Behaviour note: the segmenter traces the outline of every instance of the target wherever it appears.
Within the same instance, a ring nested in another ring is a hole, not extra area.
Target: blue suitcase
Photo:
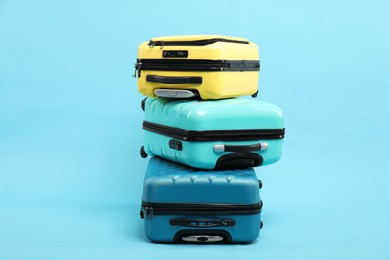
[[[171,243],[184,242],[197,242],[248,243],[254,241],[258,236],[262,225],[261,216],[262,202],[260,198],[259,188],[261,188],[261,183],[257,178],[253,168],[233,170],[226,170],[218,172],[201,170],[174,163],[154,156],[149,162],[145,176],[141,210],[141,216],[144,220],[146,237],[153,242]]]
[[[202,169],[227,169],[251,167],[270,164],[279,160],[281,156],[284,133],[283,115],[280,108],[272,104],[251,99],[234,98],[230,99],[204,101],[196,100],[158,99],[146,98],[142,105],[145,112],[143,126],[144,130],[144,145],[141,149],[141,157],[148,157],[146,155],[157,156],[189,166]]]

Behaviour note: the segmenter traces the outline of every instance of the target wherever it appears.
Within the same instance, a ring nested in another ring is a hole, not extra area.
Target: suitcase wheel
[[[263,221],[260,221],[260,229],[264,228],[263,227]]]
[[[144,212],[141,208],[140,213],[140,218],[143,219],[144,219]]]
[[[258,180],[259,188],[260,190],[263,186],[263,184],[261,180]]]
[[[147,158],[148,156],[149,155],[145,152],[144,147],[145,146],[141,146],[140,150],[140,154],[142,158]]]
[[[223,236],[215,235],[191,235],[189,236],[183,236],[182,235],[181,240],[185,242],[198,243],[213,243],[225,241]]]
[[[256,98],[258,95],[258,91],[255,92],[255,93],[251,95],[252,98]]]
[[[141,108],[144,112],[145,110],[145,103],[147,98],[144,98],[141,102]]]
[[[221,229],[182,229],[176,233],[173,239],[174,244],[175,243],[232,243],[232,238],[229,232],[225,230]]]

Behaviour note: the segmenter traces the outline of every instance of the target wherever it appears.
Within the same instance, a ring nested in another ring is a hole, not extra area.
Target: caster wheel
[[[263,186],[263,184],[261,180],[258,180],[259,185],[259,189],[261,189]]]
[[[145,106],[146,98],[142,100],[141,103],[141,108],[144,112],[145,110]]]
[[[264,228],[263,227],[263,221],[260,221],[260,229]]]
[[[142,158],[147,158],[148,156],[149,155],[145,152],[144,147],[143,145],[140,149],[140,154]]]
[[[224,240],[224,238],[223,236],[211,235],[194,235],[190,236],[184,236],[180,239],[185,242],[196,243],[211,243],[220,242]]]
[[[258,95],[258,91],[255,91],[257,92],[251,95],[252,98],[256,98]]]

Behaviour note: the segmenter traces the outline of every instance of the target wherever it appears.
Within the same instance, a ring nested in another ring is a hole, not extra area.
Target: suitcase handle
[[[258,153],[229,153],[223,155],[218,159],[214,168],[214,170],[241,169],[251,167],[256,167],[262,165],[263,161],[263,157]]]
[[[246,145],[226,145],[220,144],[214,145],[214,147],[213,148],[215,152],[250,152],[254,151],[267,150],[268,148],[268,143],[256,143],[258,144]]]
[[[173,242],[176,243],[189,242],[193,242],[191,241],[185,241],[184,242],[183,237],[194,236],[222,236],[224,240],[219,242],[226,243],[232,243],[232,237],[230,233],[224,229],[181,229],[174,235]],[[197,240],[197,242],[212,242],[210,241],[205,241]]]
[[[151,75],[147,75],[146,80],[148,82],[156,83],[169,84],[202,84],[202,77],[194,76],[167,76]]]
[[[173,226],[180,226],[198,228],[220,227],[235,226],[235,220],[231,219],[193,219],[177,218],[173,218],[175,219],[170,219],[170,225]]]

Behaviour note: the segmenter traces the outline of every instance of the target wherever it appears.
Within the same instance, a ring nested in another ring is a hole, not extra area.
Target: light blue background
[[[390,3],[386,1],[228,1],[224,0],[212,1],[116,1],[0,1],[0,259],[179,259],[327,259],[390,259],[390,168],[389,164],[390,60]],[[139,148],[142,144],[142,112],[139,105],[142,98],[137,92],[136,80],[131,77],[139,43],[152,37],[177,34],[217,34],[247,37],[258,44],[261,50],[260,98],[277,104],[285,111],[287,132],[283,157],[280,163],[256,170],[264,185],[262,195],[264,203],[263,218],[265,224],[260,237],[255,244],[230,246],[160,245],[148,243],[143,236],[143,223],[138,216],[143,176],[147,162],[139,157]]]

